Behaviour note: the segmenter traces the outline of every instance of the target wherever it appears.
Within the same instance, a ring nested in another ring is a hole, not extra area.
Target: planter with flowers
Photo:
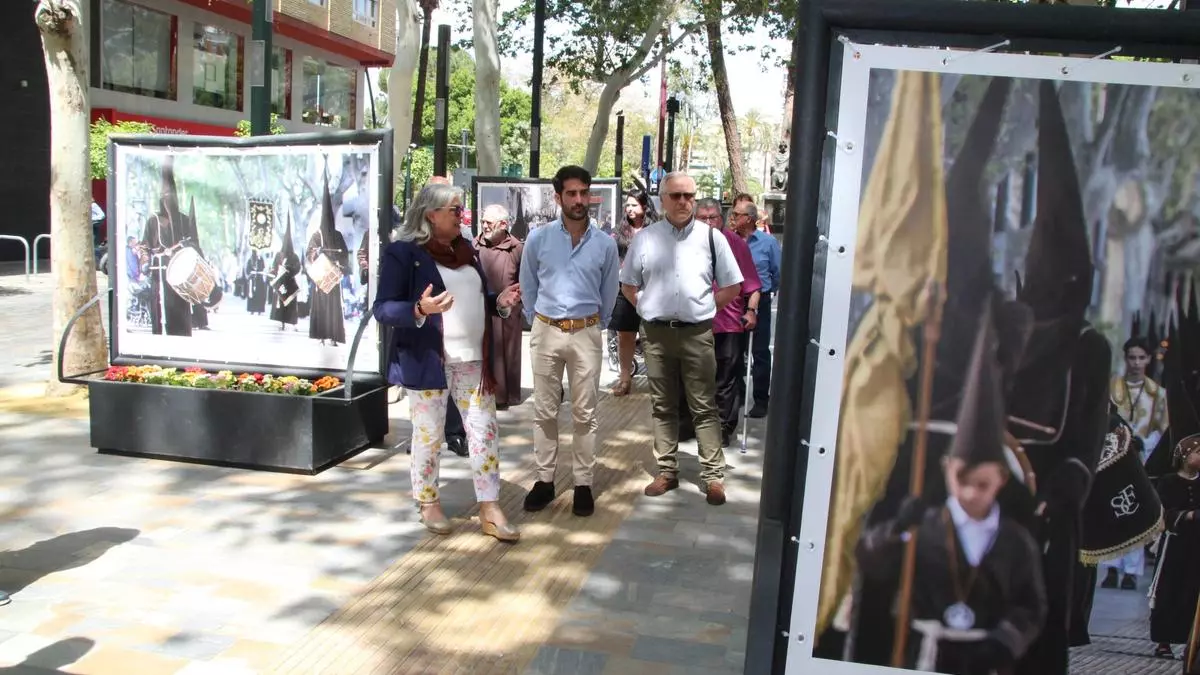
[[[317,473],[382,440],[388,430],[386,388],[377,386],[356,387],[353,397],[347,397],[342,380],[328,375],[307,379],[298,376],[224,370],[215,372],[196,367],[175,368],[156,365],[110,366],[100,379],[89,379],[92,445],[102,452],[166,458],[289,472]]]

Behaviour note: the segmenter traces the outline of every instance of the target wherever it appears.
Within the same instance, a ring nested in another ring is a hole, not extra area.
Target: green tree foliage
[[[152,124],[146,122],[122,121],[113,124],[100,117],[90,125],[89,153],[90,167],[90,177],[94,180],[107,178],[108,168],[108,137],[114,134],[150,134],[154,132],[154,128]]]
[[[474,97],[475,79],[475,64],[470,52],[460,47],[451,47],[447,132],[450,144],[460,143],[464,129],[472,139],[474,133],[475,111]],[[501,81],[500,96],[502,165],[512,163],[526,164],[528,160],[529,130],[531,115],[531,98],[529,92],[511,87],[507,82]],[[423,146],[431,146],[434,130],[436,69],[431,65],[436,63],[436,47],[431,47],[429,57],[431,66],[427,75],[426,89],[427,93],[421,116],[422,140],[413,140]],[[451,147],[447,157],[447,165],[450,172],[459,167],[461,154]],[[380,89],[386,94],[386,84],[381,83]],[[474,166],[473,151],[468,161]],[[417,184],[414,177],[414,186],[423,184],[427,177]],[[414,79],[414,98],[417,83]],[[418,164],[414,160],[414,172]]]
[[[279,123],[277,114],[272,113],[270,120],[270,134],[275,135],[279,135],[287,133],[287,129]],[[237,124],[235,131],[235,136],[242,137],[249,137],[251,134],[251,123],[247,120],[240,120]]]

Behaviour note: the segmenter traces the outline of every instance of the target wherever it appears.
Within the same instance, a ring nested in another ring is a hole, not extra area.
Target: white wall
[[[114,108],[130,114],[175,119],[234,128],[240,120],[249,120],[250,90],[248,61],[250,52],[251,27],[191,6],[169,0],[155,0],[140,4],[178,17],[178,46],[176,58],[176,101],[159,99],[92,87],[90,91],[92,108]],[[219,27],[244,37],[243,57],[244,61],[243,112],[226,110],[192,104],[193,35],[195,22]],[[289,49],[292,53],[291,119],[280,119],[280,123],[290,132],[326,131],[330,128],[300,122],[303,94],[302,57],[309,56],[338,66],[358,68],[356,126],[363,129],[365,120],[361,105],[366,98],[364,68],[353,60],[304,44],[283,36],[273,35],[273,46]]]

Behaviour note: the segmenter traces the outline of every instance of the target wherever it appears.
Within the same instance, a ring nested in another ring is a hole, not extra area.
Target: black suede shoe
[[[757,419],[766,418],[768,410],[766,403],[756,402],[748,414],[748,418]]]
[[[550,482],[536,481],[533,487],[526,496],[524,503],[524,509],[527,511],[539,511],[543,509],[555,499],[555,493],[554,484]]]
[[[574,489],[573,504],[573,514],[577,516],[586,517],[594,514],[594,500],[590,486],[576,486]]]
[[[1120,585],[1122,590],[1137,590],[1137,578],[1133,575],[1125,574]]]
[[[1117,570],[1109,567],[1105,578],[1101,584],[1101,588],[1114,589],[1118,587],[1119,577]]]
[[[446,439],[448,449],[456,455],[460,457],[467,457],[469,453],[465,437],[459,436],[453,436]]]

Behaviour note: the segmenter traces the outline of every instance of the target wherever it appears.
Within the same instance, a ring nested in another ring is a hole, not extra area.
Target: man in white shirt
[[[672,172],[663,179],[661,193],[665,219],[648,226],[631,242],[620,276],[623,295],[636,307],[643,323],[645,356],[655,422],[655,451],[659,474],[643,491],[649,496],[659,496],[678,487],[679,386],[681,374],[683,388],[694,419],[705,491],[709,505],[724,504],[723,476],[725,467],[720,424],[716,406],[716,364],[712,323],[717,311],[739,295],[743,278],[727,240],[702,223],[698,227],[695,222],[696,182],[683,172]]]

